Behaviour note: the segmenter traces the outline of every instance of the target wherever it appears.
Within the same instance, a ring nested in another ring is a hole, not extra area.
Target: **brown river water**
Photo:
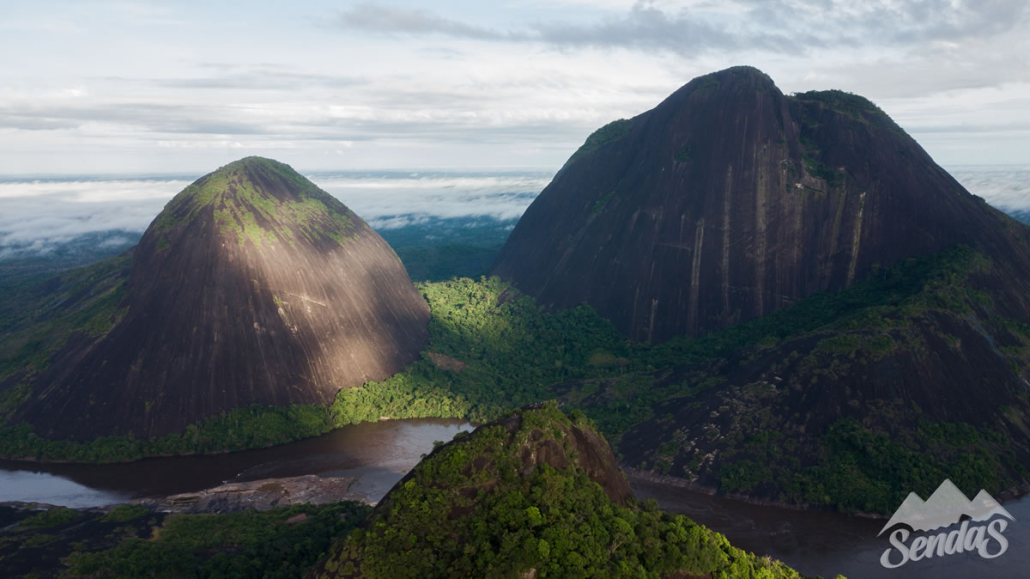
[[[130,499],[193,492],[221,484],[309,474],[358,477],[351,490],[378,500],[439,441],[449,441],[458,432],[471,429],[469,423],[453,420],[423,419],[389,421],[352,425],[319,437],[271,448],[214,456],[159,458],[124,464],[100,465],[43,464],[0,460],[0,501],[34,501],[78,507],[116,503]],[[831,578],[840,573],[852,579],[887,577],[949,579],[1030,578],[1030,500],[1023,498],[1003,504],[1014,519],[1003,533],[1010,545],[1005,553],[994,559],[984,559],[974,552],[912,561],[892,571],[880,566],[880,556],[890,545],[886,536],[876,537],[885,522],[828,512],[802,511],[755,505],[646,481],[632,480],[634,490],[639,498],[655,498],[664,511],[687,515],[695,521],[726,535],[736,547],[785,561],[803,573]]]

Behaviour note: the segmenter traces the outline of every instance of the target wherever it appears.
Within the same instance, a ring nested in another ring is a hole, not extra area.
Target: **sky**
[[[667,1],[578,0],[265,2],[0,1],[0,175],[201,174],[251,153],[279,159],[300,170],[515,167],[557,169],[593,129],[610,121],[644,112],[696,76],[740,64],[754,65],[769,74],[785,93],[834,88],[865,95],[886,111],[942,165],[1030,165],[1030,2],[1013,0],[695,0]]]

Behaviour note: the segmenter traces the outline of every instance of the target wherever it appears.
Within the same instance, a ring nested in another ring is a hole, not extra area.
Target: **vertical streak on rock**
[[[722,270],[721,274],[722,278],[721,284],[722,296],[722,316],[724,325],[729,325],[730,313],[729,291],[730,283],[730,217],[733,175],[733,168],[730,164],[727,174],[723,196],[722,233],[722,255],[721,264]]]
[[[652,261],[648,278],[647,294],[653,296],[651,300],[647,340],[650,344],[652,341],[657,310],[657,305],[660,298],[661,284],[655,281],[655,274],[657,261]]]
[[[696,335],[698,324],[699,314],[698,307],[699,303],[700,271],[704,230],[704,220],[703,218],[697,222],[695,233],[695,240],[693,248],[693,260],[691,274],[691,282],[690,297],[689,316],[692,332]]]
[[[651,303],[650,319],[647,342],[650,343],[652,342],[652,338],[654,331],[654,326],[657,313],[658,305],[659,300],[656,298],[652,298]]]
[[[755,268],[755,316],[765,315],[764,302],[764,287],[766,263],[766,240],[765,189],[766,185],[765,164],[766,151],[764,147],[758,154],[757,165],[758,173],[755,194],[755,248],[754,252]]]
[[[839,196],[836,200],[836,209],[831,231],[830,244],[830,250],[828,254],[823,257],[819,274],[819,287],[825,287],[833,277],[835,259],[839,245],[839,240],[844,211],[847,199],[847,190],[842,188]]]
[[[802,292],[809,291],[808,287],[806,269],[803,265],[804,241],[803,227],[805,214],[808,207],[805,197],[798,195],[788,175],[789,151],[784,145],[779,151],[783,156],[780,162],[780,182],[777,190],[786,192],[785,200],[794,210],[794,221],[792,235],[792,249],[790,257],[791,261],[790,267],[793,274],[792,287],[787,291],[787,296],[795,296]],[[815,275],[818,279],[818,271]]]
[[[646,302],[648,296],[652,296],[651,301],[648,327],[647,332],[647,340],[650,344],[653,335],[658,301],[661,296],[661,285],[660,280],[662,271],[658,267],[658,260],[652,259],[650,265],[644,297]],[[659,235],[664,214],[663,207],[660,206],[655,208],[653,214],[651,214],[651,246],[649,253],[653,256],[657,254],[658,247],[660,238]],[[658,268],[659,278],[656,282],[655,274]]]
[[[851,256],[849,266],[846,285],[851,286],[854,280],[856,271],[857,261],[860,246],[864,207],[866,195],[866,192],[862,192],[859,197],[859,207],[852,238]]]
[[[638,281],[635,288],[632,304],[631,324],[630,326],[631,330],[630,334],[633,339],[637,339],[638,334],[638,314],[640,291],[640,285]]]
[[[677,316],[683,316],[685,311],[689,317],[689,303],[684,304],[684,300],[689,298],[689,292],[684,289],[681,284],[676,284],[675,291],[675,303],[673,306]],[[687,215],[685,212],[681,214],[679,233],[677,237],[678,247],[681,248],[685,247],[684,237],[686,233],[686,225]]]

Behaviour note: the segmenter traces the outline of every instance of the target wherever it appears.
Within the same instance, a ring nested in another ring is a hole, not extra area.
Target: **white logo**
[[[989,494],[982,489],[972,501],[947,478],[925,503],[916,493],[910,493],[878,535],[901,523],[912,529],[897,528],[888,535],[892,547],[885,550],[880,559],[881,565],[889,569],[897,568],[911,561],[975,551],[982,558],[993,559],[1005,553],[1009,544],[1003,533],[1008,526],[1008,520],[1016,520]],[[931,534],[926,533],[959,524],[957,529]],[[910,541],[907,541],[914,532],[924,532]],[[973,526],[981,521],[986,524]]]

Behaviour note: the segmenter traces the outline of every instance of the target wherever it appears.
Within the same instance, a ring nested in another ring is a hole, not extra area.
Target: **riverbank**
[[[659,510],[674,515],[684,515],[698,524],[721,533],[737,548],[782,561],[807,576],[835,577],[838,573],[850,579],[884,578],[886,571],[880,564],[880,557],[891,545],[886,534],[880,534],[886,520],[853,516],[828,510],[788,508],[760,505],[733,499],[702,488],[689,488],[685,481],[656,482],[649,476],[632,476],[628,474],[634,494],[639,500],[656,500]],[[975,552],[953,557],[935,557],[907,565],[902,576],[914,579],[967,579],[971,577],[1024,577],[1030,565],[1030,551],[1011,549],[995,561],[982,559]],[[1030,540],[1030,526],[1023,522],[1030,519],[1030,498],[1024,497],[1004,502],[1004,507],[1015,519],[1004,533],[1011,545],[1027,544]]]
[[[414,419],[383,421],[350,425],[318,437],[269,448],[212,456],[153,458],[130,463],[97,465],[32,463],[0,460],[0,502],[15,501],[49,503],[70,507],[87,507],[180,495],[190,495],[226,484],[316,475],[322,478],[345,477],[353,480],[347,491],[377,501],[426,454],[432,451],[435,441],[450,441],[457,433],[472,429],[469,423],[457,420]]]
[[[887,519],[885,515],[876,513],[858,512],[845,513],[828,507],[806,503],[791,503],[758,498],[743,494],[721,492],[718,488],[700,484],[694,481],[647,471],[642,471],[623,465],[619,465],[631,483],[636,480],[672,488],[678,488],[736,501],[745,504],[791,510],[827,512],[871,519]]]
[[[241,483],[228,483],[196,492],[171,495],[164,497],[131,500],[123,503],[73,509],[47,503],[19,501],[0,502],[0,508],[43,513],[64,509],[103,515],[124,507],[141,507],[151,512],[169,514],[220,514],[252,510],[262,512],[283,507],[302,505],[320,506],[342,502],[358,502],[373,506],[377,503],[366,494],[350,492],[350,487],[357,481],[357,477],[322,477],[315,475],[265,479]]]
[[[114,577],[164,576],[177,577],[300,577],[318,560],[336,538],[347,534],[367,517],[371,507],[360,502],[339,502],[334,504],[281,506],[262,511],[251,508],[237,512],[193,514],[160,512],[140,504],[74,509],[33,504],[0,504],[0,577],[55,577],[59,576]]]
[[[112,562],[121,557],[137,557],[135,551],[115,551],[124,539],[153,551],[172,547],[153,542],[203,535],[204,540],[230,540],[236,532],[261,532],[270,537],[291,537],[300,542],[314,539],[333,522],[326,517],[367,512],[372,501],[357,489],[362,482],[360,476],[299,475],[220,484],[199,491],[125,500],[122,504],[73,510],[30,502],[0,503],[0,576],[18,576],[60,570],[69,556],[85,554]],[[735,547],[783,561],[805,574],[832,577],[839,573],[855,578],[880,576],[879,557],[888,544],[878,533],[884,521],[824,510],[793,508],[736,499],[681,479],[624,468],[637,499],[655,499],[663,512],[685,515],[700,524],[726,535]],[[910,576],[955,579],[977,575],[983,564],[977,557],[920,562]],[[1014,576],[1005,573],[1030,565],[1030,555],[1013,551],[997,562],[990,562],[991,576]],[[1005,503],[1017,521],[1030,520],[1030,500],[1024,499]],[[1018,523],[1010,528],[1011,541],[1029,541],[1027,528]],[[226,551],[228,556],[236,557],[235,546],[211,544],[212,552]],[[44,526],[18,526],[18,521],[37,517]],[[348,518],[347,529],[358,523]]]
[[[861,511],[846,512],[820,505],[815,505],[807,503],[792,503],[759,498],[739,493],[728,493],[722,492],[716,487],[700,484],[696,482],[678,477],[640,470],[624,465],[619,465],[631,483],[636,480],[671,488],[685,489],[694,492],[723,498],[746,504],[758,506],[800,511],[821,512],[832,513],[866,519],[881,520],[889,519],[887,514]],[[1030,480],[1023,483],[998,492],[993,495],[1000,502],[1014,501],[1030,493]]]
[[[142,505],[153,511],[169,513],[220,513],[237,512],[249,509],[265,511],[284,506],[303,505],[323,505],[346,501],[360,502],[374,506],[375,502],[369,498],[367,494],[350,492],[351,486],[357,481],[357,477],[321,477],[314,474],[294,477],[265,479],[241,483],[229,483],[197,492],[178,494],[160,498],[136,500],[131,504]]]

